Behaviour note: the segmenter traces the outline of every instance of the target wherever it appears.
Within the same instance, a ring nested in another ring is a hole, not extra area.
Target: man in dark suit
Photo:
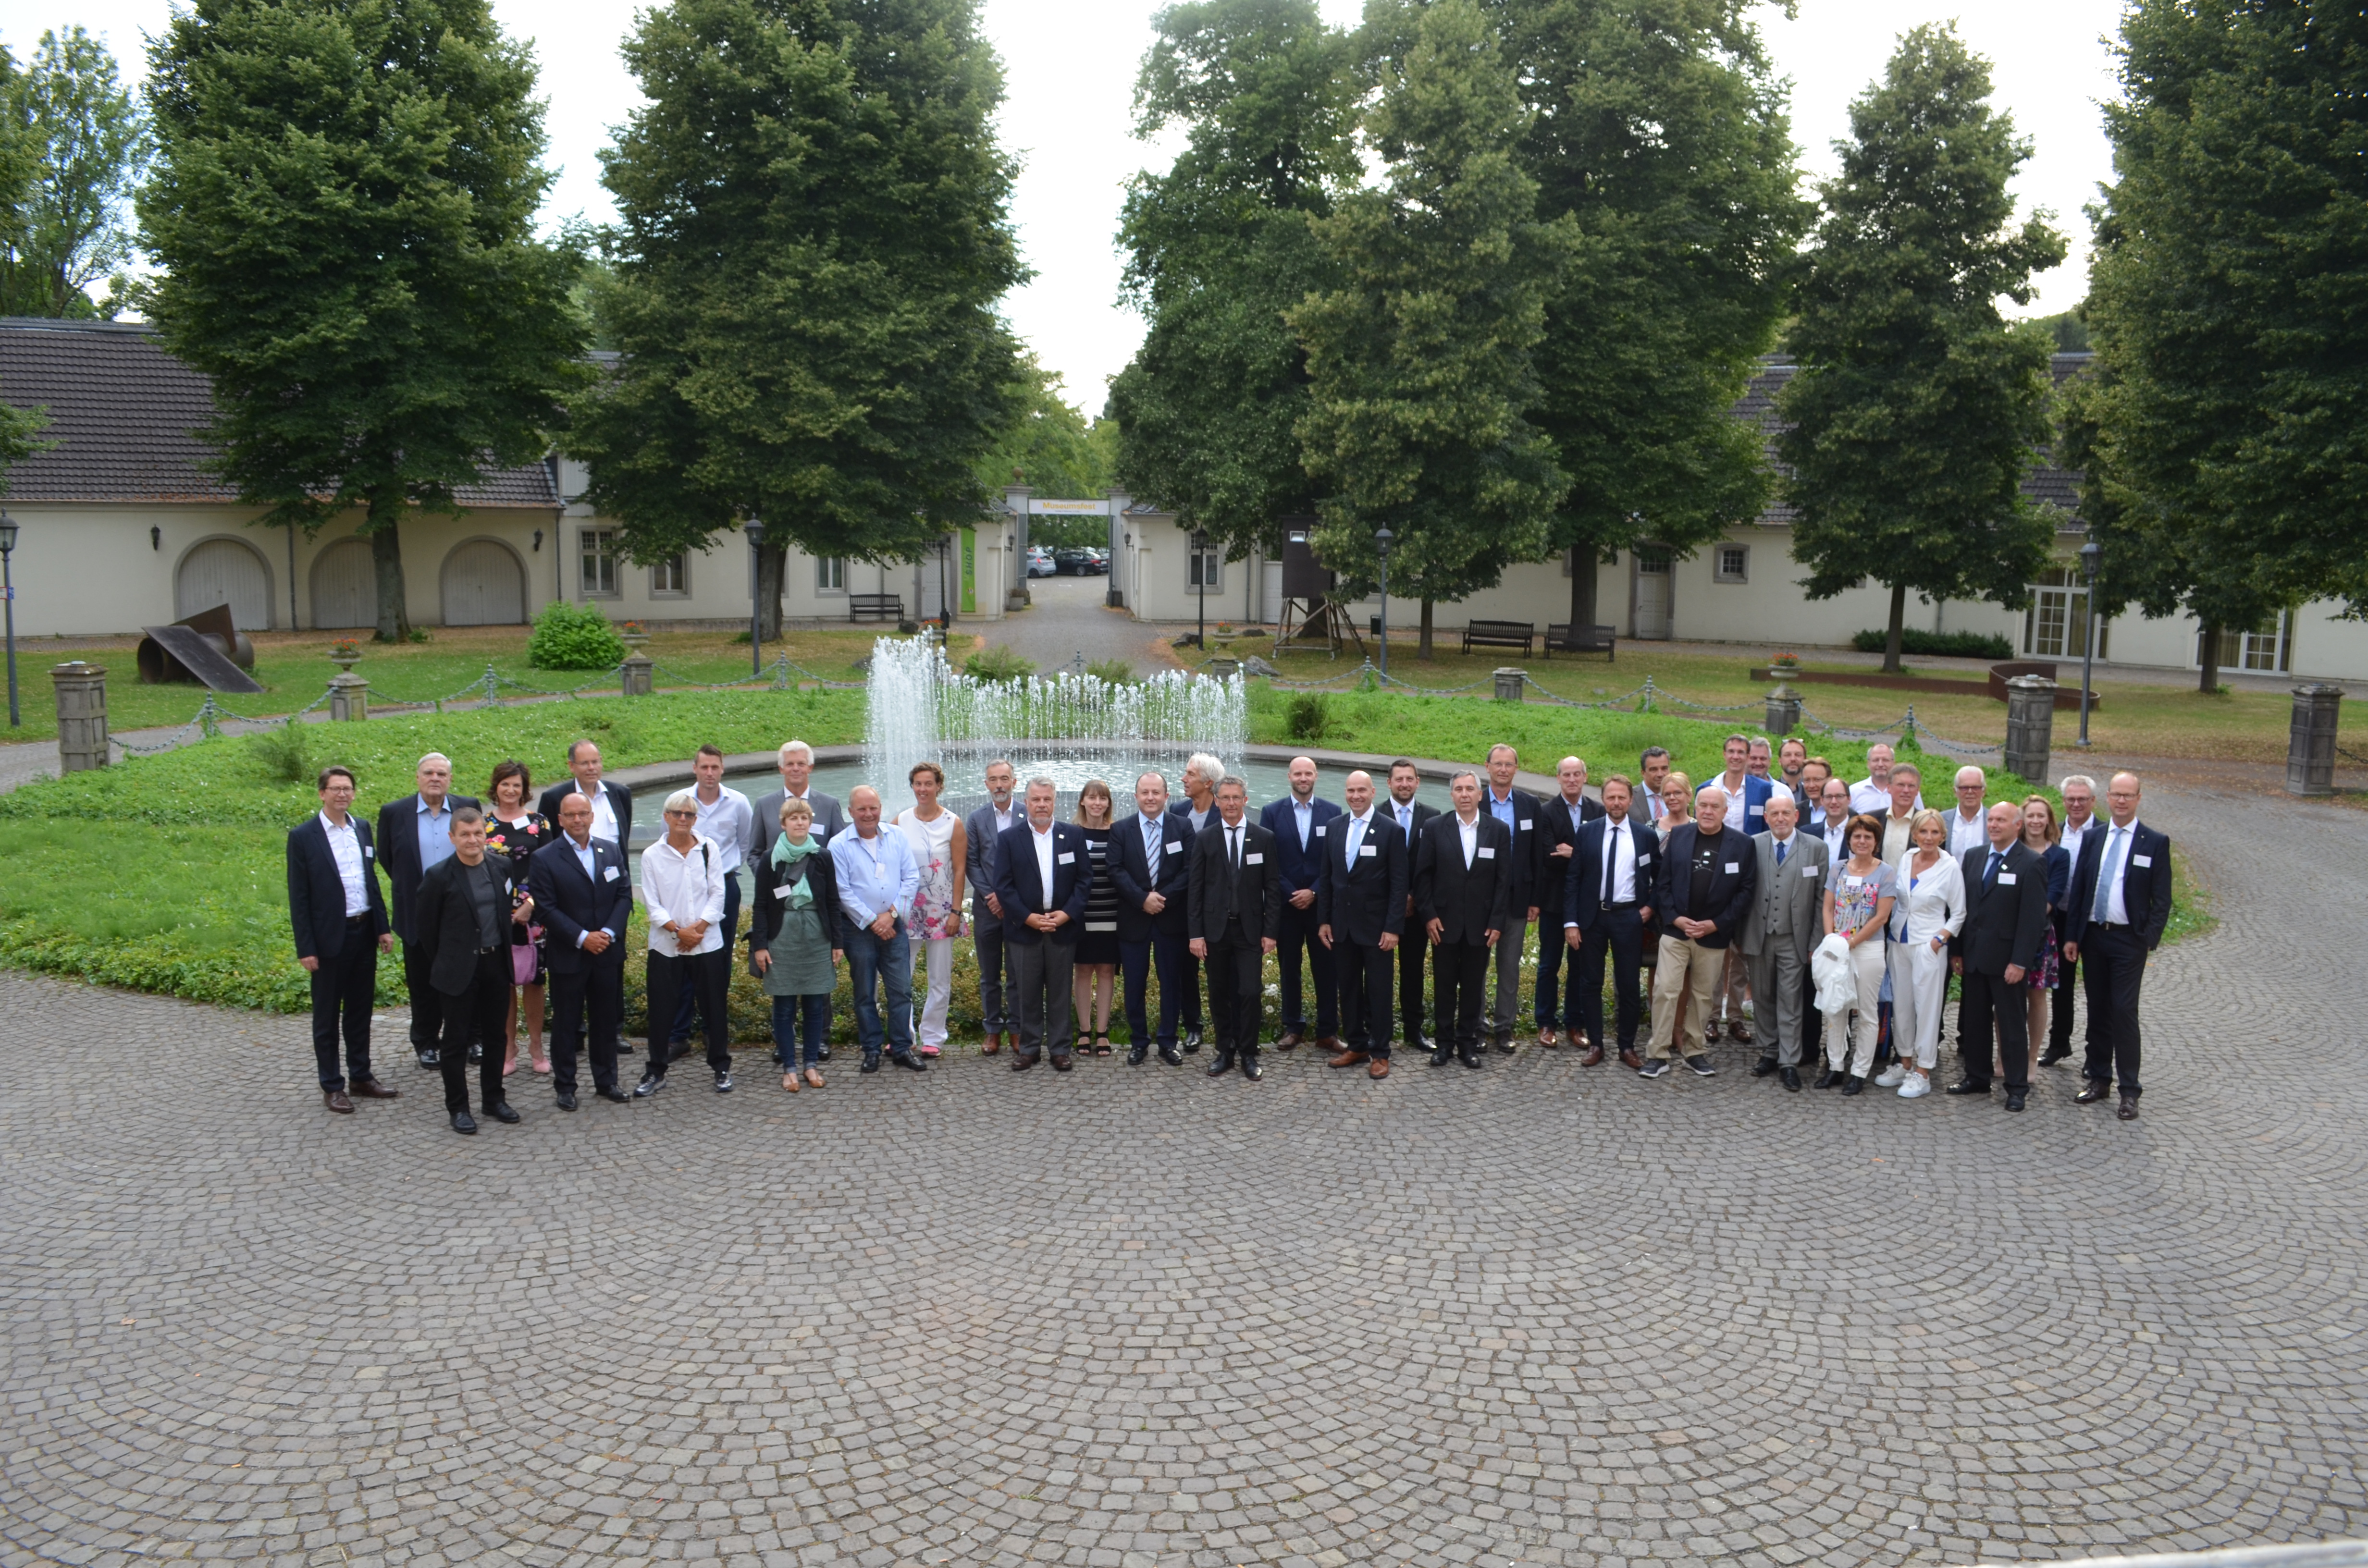
[[[1500,742],[1487,752],[1487,780],[1480,809],[1504,825],[1513,837],[1501,875],[1508,881],[1508,902],[1502,936],[1494,948],[1495,986],[1487,1010],[1487,1029],[1498,1051],[1512,1051],[1512,1034],[1517,1022],[1520,960],[1530,926],[1539,916],[1541,859],[1543,854],[1543,803],[1532,792],[1514,787],[1519,757],[1514,746]]]
[[[1039,777],[1030,781],[1024,795],[1028,820],[1004,834],[996,848],[996,888],[1018,998],[1019,1032],[1012,1064],[1013,1072],[1030,1069],[1048,1050],[1053,1069],[1064,1074],[1072,1070],[1072,985],[1076,948],[1091,880],[1088,853],[1082,828],[1053,821],[1056,794],[1053,780]]]
[[[1374,810],[1374,787],[1369,772],[1352,771],[1343,784],[1347,811],[1330,824],[1318,886],[1319,938],[1334,956],[1343,1019],[1342,1049],[1329,1060],[1328,1066],[1344,1069],[1364,1063],[1372,1079],[1388,1076],[1391,1036],[1391,974],[1394,952],[1402,939],[1411,870],[1406,841],[1388,813]]]
[[[592,801],[580,793],[560,800],[560,837],[529,860],[529,890],[547,931],[546,960],[552,1009],[551,1040],[556,1104],[564,1112],[576,1109],[578,1041],[588,1001],[590,1017],[590,1062],[595,1091],[602,1099],[628,1104],[617,1071],[623,998],[624,937],[632,908],[632,883],[623,853],[609,842],[591,835]]]
[[[1338,805],[1315,797],[1317,769],[1312,758],[1301,756],[1288,764],[1289,795],[1262,809],[1258,824],[1274,836],[1283,902],[1278,932],[1282,1030],[1275,1047],[1282,1051],[1295,1049],[1306,1038],[1307,1019],[1303,1005],[1302,952],[1315,994],[1317,1047],[1328,1052],[1338,1049],[1338,1012],[1331,954],[1319,941],[1316,884],[1322,873],[1327,826],[1341,814]]]
[[[1668,812],[1661,791],[1673,765],[1670,752],[1659,746],[1648,746],[1640,755],[1638,780],[1633,791],[1630,817],[1634,826],[1649,831],[1656,830]]]
[[[1389,800],[1379,808],[1395,824],[1406,842],[1409,878],[1401,942],[1396,950],[1398,975],[1397,1017],[1406,1049],[1417,1052],[1427,1049],[1424,1034],[1424,969],[1429,948],[1420,934],[1420,923],[1416,917],[1412,889],[1413,869],[1424,827],[1440,813],[1438,808],[1415,799],[1420,785],[1420,776],[1411,758],[1394,759],[1389,771]]]
[[[1214,793],[1225,772],[1222,760],[1210,753],[1195,753],[1186,761],[1179,780],[1184,799],[1173,808],[1185,816],[1191,833],[1190,842],[1197,842],[1198,835],[1219,819]],[[1182,1006],[1183,1054],[1190,1056],[1201,1051],[1203,1036],[1202,981],[1204,963],[1190,952],[1188,933]]]
[[[603,778],[603,761],[598,745],[586,738],[572,744],[567,754],[571,778],[544,790],[538,807],[546,819],[556,824],[561,800],[571,794],[582,794],[591,801],[594,813],[591,835],[607,840],[622,853],[629,852],[634,807],[632,793],[627,786]]]
[[[438,1052],[447,1108],[454,1131],[472,1135],[477,1126],[468,1113],[467,1064],[472,1056],[480,1060],[480,1102],[484,1114],[507,1124],[522,1119],[507,1103],[503,1082],[501,1044],[513,983],[508,925],[529,920],[535,908],[530,898],[512,909],[516,878],[509,859],[486,848],[484,820],[477,806],[456,806],[451,812],[451,854],[422,876],[414,910],[415,930],[428,958],[429,981],[438,996],[444,1030]]]
[[[1417,914],[1433,952],[1434,1027],[1432,1065],[1437,1067],[1458,1056],[1467,1068],[1479,1069],[1486,1041],[1483,1031],[1490,950],[1509,935],[1515,872],[1511,864],[1520,851],[1512,830],[1484,809],[1478,775],[1466,769],[1454,775],[1449,785],[1453,810],[1434,818],[1425,828],[1416,856],[1413,884]]]
[[[1162,994],[1156,1048],[1164,1063],[1181,1065],[1177,1033],[1189,971],[1189,897],[1192,834],[1187,814],[1168,810],[1167,778],[1157,771],[1141,774],[1134,788],[1138,814],[1113,826],[1107,853],[1110,878],[1118,894],[1118,937],[1131,1039],[1128,1064],[1141,1065],[1155,1042],[1148,1025],[1146,991],[1149,973],[1156,965]]]
[[[780,811],[785,800],[792,794],[807,801],[813,811],[812,835],[825,845],[847,828],[848,821],[840,801],[828,793],[812,789],[810,781],[814,760],[813,747],[806,742],[792,739],[779,747],[776,763],[784,787],[752,801],[753,839],[757,839],[745,852],[745,858],[752,862],[761,854],[768,851],[779,831]]]
[[[1613,774],[1602,785],[1604,814],[1583,826],[1576,839],[1560,902],[1566,947],[1579,957],[1572,974],[1570,997],[1588,1042],[1581,1066],[1600,1065],[1606,1052],[1601,994],[1607,960],[1611,963],[1615,994],[1618,1061],[1633,1071],[1643,1071],[1634,1043],[1642,1001],[1639,983],[1645,925],[1651,917],[1659,844],[1653,828],[1634,822],[1631,782],[1622,775]]]
[[[1585,1034],[1577,971],[1582,961],[1581,950],[1569,946],[1562,936],[1566,925],[1563,896],[1582,825],[1604,816],[1605,808],[1585,795],[1588,769],[1585,760],[1574,756],[1562,758],[1557,768],[1558,793],[1543,803],[1540,832],[1543,835],[1537,882],[1539,951],[1535,982],[1534,1019],[1541,1047],[1554,1048],[1565,1035],[1577,1047]],[[1561,985],[1565,966],[1570,971],[1567,990]]]
[[[433,950],[416,942],[413,912],[416,894],[425,872],[451,854],[451,813],[461,807],[480,808],[474,798],[450,796],[451,764],[441,753],[429,753],[416,765],[416,792],[381,806],[375,844],[393,887],[392,927],[404,945],[404,963],[411,1012],[409,1038],[421,1068],[438,1067],[438,1042],[441,1028],[440,1003],[429,976]]]
[[[1000,1051],[1008,1035],[1017,1041],[1007,980],[1010,971],[1000,902],[996,891],[996,851],[1004,834],[1026,822],[1025,809],[1015,798],[1016,770],[1008,759],[991,760],[983,773],[989,800],[969,814],[964,825],[967,854],[964,874],[972,894],[972,927],[979,974],[985,1035],[982,1054],[992,1055]]]
[[[1675,1028],[1680,995],[1686,998],[1685,1035],[1679,1053],[1697,1076],[1715,1075],[1706,1047],[1705,1029],[1731,943],[1748,909],[1756,886],[1756,854],[1750,839],[1725,825],[1728,809],[1727,791],[1713,783],[1697,793],[1694,820],[1672,830],[1657,862],[1654,905],[1663,917],[1653,1000],[1654,1030],[1640,1075],[1657,1078],[1670,1072],[1669,1054],[1679,1045]]]
[[[1968,913],[1952,948],[1952,971],[1961,977],[1960,1040],[1965,1076],[1946,1090],[1952,1096],[1988,1094],[1992,1074],[1992,1040],[1995,1033],[2007,1091],[2006,1109],[2018,1112],[2024,1108],[2032,1062],[2027,1029],[2027,971],[2038,960],[2046,923],[2046,872],[2044,861],[2021,841],[2021,809],[2009,801],[1991,805],[1986,818],[1988,845],[1965,850],[1961,858]]]
[[[1246,819],[1247,782],[1237,776],[1226,775],[1214,794],[1218,818],[1203,829],[1192,846],[1188,926],[1190,952],[1206,964],[1216,1049],[1208,1075],[1224,1076],[1238,1060],[1246,1078],[1255,1082],[1263,1075],[1257,1056],[1262,1019],[1262,958],[1274,950],[1282,901],[1272,834]]]
[[[2082,963],[2086,1000],[2091,1018],[2079,1104],[2097,1103],[2111,1095],[2119,1075],[2119,1119],[2136,1119],[2140,1095],[2140,993],[2146,958],[2160,944],[2171,906],[2172,870],[2169,838],[2137,820],[2142,788],[2135,775],[2122,771],[2108,780],[2106,801],[2111,823],[2086,835],[2069,891],[2064,955],[2066,961]]]
[[[393,949],[393,938],[377,877],[375,846],[369,827],[349,815],[356,790],[352,774],[343,767],[329,767],[318,775],[319,813],[290,831],[286,854],[290,918],[299,962],[310,976],[313,1042],[324,1104],[334,1113],[351,1114],[351,1097],[399,1098],[399,1092],[377,1083],[369,1056],[377,957]],[[338,1046],[342,1024],[346,1072],[339,1072]]]

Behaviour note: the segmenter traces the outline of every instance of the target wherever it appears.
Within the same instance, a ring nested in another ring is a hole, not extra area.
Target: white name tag
[[[1181,853],[1184,846],[1180,842],[1169,842],[1165,846],[1165,854],[1173,855]]]
[[[1325,836],[1327,824],[1318,824],[1314,826],[1314,835],[1319,837]]]
[[[1651,862],[1654,858],[1650,853],[1642,853],[1634,857],[1635,864],[1641,867]]]
[[[1376,845],[1367,844],[1360,846],[1360,858],[1377,857],[1378,851]]]
[[[1729,862],[1725,864],[1724,869],[1725,874],[1739,874],[1739,863]]]
[[[374,858],[374,846],[364,846],[362,852],[365,858]]]
[[[2017,883],[2017,873],[2001,871],[1995,880],[1998,885],[2013,885]]]
[[[1846,876],[1845,884],[1848,889],[1857,889],[1863,886],[1865,879],[1858,876]]]
[[[1262,864],[1264,858],[1261,852],[1249,852],[1243,857],[1246,864],[1256,865]]]
[[[1496,858],[1496,849],[1492,846],[1478,846],[1476,851],[1477,858],[1484,859],[1492,859]]]
[[[620,869],[613,866],[605,868],[604,876],[604,881],[612,881],[618,880],[620,873]]]
[[[1517,821],[1517,831],[1529,831],[1532,825],[1531,821],[1524,819]]]
[[[2152,856],[2145,855],[2133,855],[2131,863],[2137,868],[2150,869],[2153,863]]]
[[[1815,879],[1818,877],[1822,868],[1813,863],[1802,866],[1802,875],[1808,879]]]
[[[777,887],[775,896],[779,899],[787,899],[794,889],[791,886],[785,885]]]
[[[1058,864],[1065,865],[1074,863],[1075,856],[1073,852],[1062,852],[1055,857]]]

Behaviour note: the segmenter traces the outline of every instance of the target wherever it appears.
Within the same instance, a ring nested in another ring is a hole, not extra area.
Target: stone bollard
[[[1770,735],[1780,740],[1800,726],[1803,699],[1788,686],[1780,684],[1770,690],[1766,699],[1764,722]]]
[[[66,773],[106,767],[111,759],[104,667],[75,661],[53,666],[61,771]]]
[[[2048,780],[2052,742],[2052,725],[2057,683],[2041,676],[2023,676],[2008,679],[2008,718],[2003,762],[2007,769],[2033,783],[2043,785]]]
[[[1242,665],[1240,661],[1229,656],[1219,656],[1209,661],[1207,667],[1209,675],[1219,681],[1229,679],[1241,672]]]
[[[332,677],[329,683],[329,714],[332,722],[360,722],[368,719],[367,696],[369,684],[366,678],[346,670]]]
[[[1520,702],[1523,699],[1526,670],[1517,667],[1498,667],[1494,672],[1494,699],[1499,701]]]
[[[2343,695],[2342,687],[2317,683],[2294,687],[2286,790],[2301,797],[2325,797],[2333,794],[2340,703]]]
[[[647,697],[653,694],[653,662],[647,655],[636,651],[621,661],[621,695],[625,697]]]

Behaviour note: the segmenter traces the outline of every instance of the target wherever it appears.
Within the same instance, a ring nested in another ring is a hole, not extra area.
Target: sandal
[[[548,1074],[553,1071],[551,1060],[546,1056],[534,1058],[531,1063],[532,1069],[536,1074]]]
[[[818,1068],[809,1067],[805,1070],[804,1078],[809,1086],[818,1089],[825,1086],[824,1077]]]
[[[1107,1057],[1112,1054],[1112,1048],[1108,1035],[1104,1033],[1097,1036],[1093,1054],[1099,1057]]]

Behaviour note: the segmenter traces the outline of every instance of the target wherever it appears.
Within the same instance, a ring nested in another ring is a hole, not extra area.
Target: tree
[[[2138,604],[2149,617],[2186,610],[2200,621],[2201,686],[2217,687],[2219,632],[2254,627],[2309,597],[2341,597],[2353,616],[2368,614],[2368,363],[2359,303],[2368,287],[2368,227],[2361,220],[2358,146],[2368,129],[2368,24],[2356,8],[2303,0],[2270,5],[2136,0],[2124,16],[2119,52],[2120,97],[2106,108],[2117,176],[2099,207],[2089,316],[2100,372],[2083,405],[2093,434],[2084,508],[2100,551],[2100,605]]]
[[[161,151],[156,174],[139,199],[147,246],[165,270],[142,295],[166,348],[212,381],[217,416],[203,435],[220,449],[210,466],[272,523],[315,532],[332,517],[359,506],[376,567],[379,640],[408,637],[399,525],[412,507],[457,513],[456,489],[475,482],[483,466],[539,460],[583,371],[584,324],[568,301],[578,260],[571,247],[538,243],[530,226],[549,177],[537,161],[544,145],[529,55],[500,32],[484,0],[411,0],[400,6],[356,6],[338,0],[198,0],[152,42],[150,99]]]
[[[1137,135],[1148,137],[1176,124],[1188,127],[1188,143],[1167,174],[1140,176],[1130,191],[1120,233],[1129,253],[1125,287],[1149,325],[1139,353],[1110,386],[1107,411],[1117,421],[1119,472],[1131,489],[1173,509],[1184,528],[1207,530],[1233,558],[1278,546],[1281,517],[1313,511],[1315,488],[1304,465],[1296,425],[1308,407],[1306,357],[1283,315],[1327,280],[1326,256],[1306,223],[1331,211],[1333,191],[1359,177],[1354,138],[1361,82],[1349,37],[1323,22],[1314,0],[1199,0],[1162,10],[1137,83]]]
[[[103,44],[76,25],[63,33],[44,32],[30,63],[20,72],[0,49],[0,192],[6,199],[0,230],[0,314],[85,318],[116,314],[130,287],[120,269],[134,252],[124,219],[131,192],[143,174],[152,149],[145,114],[120,81],[117,63]],[[88,290],[113,276],[105,302],[93,301]]]
[[[978,519],[987,497],[978,466],[1009,424],[1018,348],[993,304],[1024,278],[1007,215],[1014,167],[992,139],[1002,71],[977,25],[976,0],[679,0],[644,12],[624,50],[647,97],[603,159],[620,210],[602,313],[621,357],[579,409],[568,446],[591,465],[590,502],[620,521],[629,556],[656,561],[754,518],[768,525],[757,580],[761,634],[778,636],[785,550],[874,561],[912,560],[950,529]]]
[[[983,486],[994,492],[1019,476],[1042,498],[1096,500],[1113,486],[1119,426],[1110,419],[1091,423],[1063,394],[1063,380],[1029,354],[1022,359],[1020,378],[1013,382],[1010,412],[996,444],[976,467]],[[1030,540],[1049,546],[1108,544],[1107,518],[1043,515],[1030,519]]]
[[[1432,606],[1495,584],[1508,562],[1543,557],[1554,506],[1567,486],[1546,438],[1527,417],[1540,393],[1532,355],[1543,335],[1546,306],[1577,238],[1571,220],[1539,221],[1536,187],[1514,154],[1530,119],[1485,16],[1474,0],[1432,0],[1402,32],[1412,40],[1389,66],[1367,132],[1389,165],[1385,188],[1352,194],[1314,227],[1342,282],[1289,312],[1309,357],[1310,405],[1297,426],[1309,472],[1331,485],[1313,542],[1318,557],[1347,578],[1352,595],[1376,579],[1375,528],[1389,526],[1394,588],[1422,600],[1421,657],[1430,656]]]
[[[1837,144],[1842,169],[1821,191],[1826,210],[1804,269],[1793,343],[1801,361],[1779,404],[1791,427],[1778,441],[1794,508],[1793,555],[1812,573],[1803,585],[1811,598],[1830,598],[1872,578],[1892,589],[1884,670],[1898,671],[1906,595],[1912,588],[1937,598],[1982,597],[2019,608],[2051,551],[2055,514],[2026,500],[2020,486],[2050,436],[2049,335],[2003,322],[1995,301],[2030,301],[2032,271],[2060,263],[2066,247],[2041,213],[2014,227],[2008,181],[2031,151],[2006,116],[1991,109],[1988,65],[1946,28],[1919,27],[1904,35],[1883,79],[1851,105],[1851,140]]]
[[[39,438],[49,422],[46,406],[19,407],[0,399],[0,496],[5,496],[9,487],[9,475],[14,467],[37,453],[53,449],[57,443]]]

